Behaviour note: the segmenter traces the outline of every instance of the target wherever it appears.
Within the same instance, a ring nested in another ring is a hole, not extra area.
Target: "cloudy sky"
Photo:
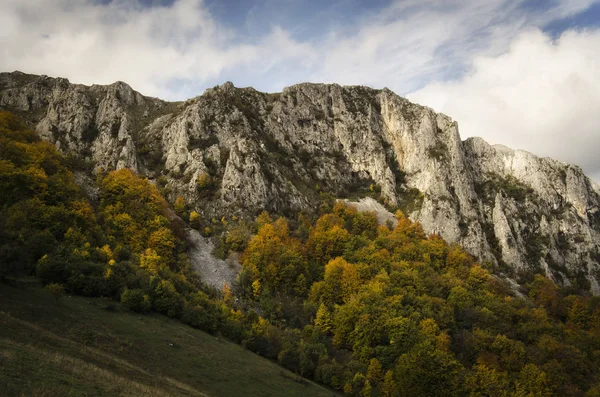
[[[120,79],[144,94],[174,100],[197,96],[206,88],[226,81],[271,92],[302,81],[368,85],[377,88],[388,87],[401,95],[445,113],[457,120],[463,137],[474,136],[582,166],[598,182],[600,177],[600,0],[208,0],[1,0],[0,27],[0,71],[14,70],[65,77],[76,83],[110,83]]]

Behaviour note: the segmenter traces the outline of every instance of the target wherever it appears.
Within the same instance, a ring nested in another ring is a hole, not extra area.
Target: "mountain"
[[[237,88],[227,82],[185,102],[168,102],[143,96],[121,81],[107,86],[70,84],[66,79],[16,73],[0,73],[0,108],[20,114],[43,138],[55,144],[64,153],[88,162],[91,167],[107,169],[131,168],[155,181],[173,202],[179,195],[207,221],[223,215],[245,217],[266,210],[277,213],[313,212],[325,193],[338,198],[377,194],[390,209],[399,209],[423,225],[424,230],[459,244],[478,259],[495,265],[514,280],[542,271],[560,285],[600,293],[600,189],[578,167],[503,146],[491,145],[477,137],[461,141],[457,123],[447,116],[410,102],[387,89],[377,90],[364,87],[304,83],[285,88],[281,93],[264,94],[251,88]]]

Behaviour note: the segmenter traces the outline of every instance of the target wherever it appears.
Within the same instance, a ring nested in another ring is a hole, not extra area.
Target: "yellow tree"
[[[182,196],[178,196],[175,201],[173,207],[177,215],[183,218],[185,218],[187,206],[185,201],[183,197]]]
[[[396,394],[397,388],[396,382],[395,382],[394,378],[393,371],[389,370],[385,373],[383,384],[381,389],[382,395],[384,397],[392,397]]]
[[[548,397],[552,395],[552,392],[548,384],[547,376],[545,372],[540,370],[536,365],[529,363],[531,364],[526,364],[520,372],[519,379],[516,383],[516,389],[513,396],[518,397]]]
[[[322,303],[317,311],[316,316],[314,321],[315,327],[325,334],[330,334],[333,326],[332,323],[332,318],[331,314],[325,305]]]
[[[193,211],[190,212],[189,221],[191,227],[195,229],[200,229],[201,225],[201,218],[198,212],[197,212],[193,210]]]
[[[378,383],[382,381],[384,377],[383,369],[381,364],[377,358],[372,358],[369,363],[369,366],[367,372],[367,376],[366,374],[367,379],[374,383]]]
[[[154,250],[157,254],[163,258],[168,259],[173,258],[173,252],[175,248],[175,237],[170,229],[165,227],[162,227],[157,230],[151,233],[148,239],[147,247]]]
[[[339,257],[330,261],[325,267],[323,295],[323,299],[328,305],[339,304],[350,298],[353,294],[357,292],[358,288],[361,284],[361,280],[355,265],[349,263],[341,257]]]

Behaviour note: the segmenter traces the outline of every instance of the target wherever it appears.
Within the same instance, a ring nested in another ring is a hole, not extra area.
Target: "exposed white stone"
[[[152,177],[161,175],[166,179],[171,199],[180,195],[205,218],[234,214],[251,216],[263,209],[278,213],[315,210],[322,190],[336,194],[353,189],[360,180],[371,180],[380,187],[383,201],[404,208],[411,219],[421,222],[426,232],[439,234],[449,241],[459,243],[482,261],[503,262],[515,269],[544,271],[557,282],[565,285],[586,277],[594,294],[600,294],[598,279],[600,271],[600,188],[586,177],[578,167],[497,145],[493,147],[478,137],[461,141],[457,123],[449,117],[412,103],[388,90],[306,83],[285,88],[281,94],[264,94],[250,88],[239,89],[227,82],[181,105],[141,96],[124,83],[101,86],[72,85],[66,80],[12,73],[0,75],[0,107],[18,112],[35,125],[41,136],[57,145],[61,151],[95,161],[97,167],[108,169],[128,167]],[[202,173],[208,173],[214,182],[213,191],[209,193],[197,190],[196,181]],[[150,150],[165,168],[153,169],[145,157]]]

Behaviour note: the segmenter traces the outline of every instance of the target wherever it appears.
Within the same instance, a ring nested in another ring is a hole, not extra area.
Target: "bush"
[[[140,313],[144,313],[148,312],[151,308],[151,304],[149,296],[145,294],[143,290],[139,289],[126,289],[121,295],[121,301],[126,308],[132,311]]]
[[[69,275],[67,260],[64,258],[52,255],[44,255],[38,262],[36,268],[36,275],[45,283],[67,282]]]
[[[55,302],[59,302],[57,301],[61,299],[64,294],[64,288],[61,284],[55,283],[50,283],[52,284],[48,284],[45,288],[52,296]]]
[[[237,226],[228,231],[225,238],[225,243],[228,249],[233,251],[240,252],[244,250],[247,246],[248,242],[250,239],[250,235],[249,231],[245,228],[241,226]]]
[[[182,321],[195,328],[201,329],[212,334],[216,333],[218,326],[218,319],[213,311],[207,310],[206,308],[195,305],[187,304],[183,306]]]
[[[182,311],[183,299],[181,296],[176,290],[173,284],[169,281],[165,280],[161,280],[155,290],[155,297],[153,303],[155,309],[159,312],[165,314],[170,317],[175,318],[180,316]]]
[[[177,215],[183,218],[187,217],[186,216],[187,206],[185,201],[182,196],[178,196],[175,201],[173,207]]]
[[[198,230],[201,226],[201,218],[198,212],[194,211],[191,211],[189,218],[189,222],[191,227]]]
[[[200,191],[204,190],[208,190],[212,185],[212,180],[210,176],[206,173],[201,173],[197,179],[197,186]]]

